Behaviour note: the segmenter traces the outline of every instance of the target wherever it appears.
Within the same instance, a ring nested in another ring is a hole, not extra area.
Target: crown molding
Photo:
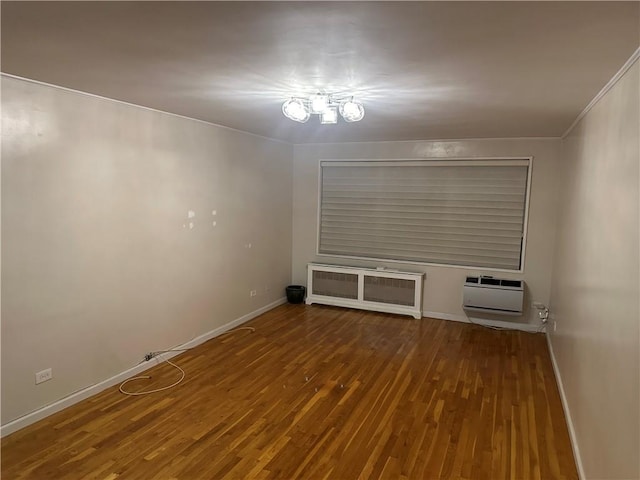
[[[204,120],[174,113],[149,107],[116,99],[87,92],[41,81],[4,72],[0,72],[0,77],[5,77],[19,80],[73,93],[112,102],[153,112],[167,115],[196,122],[215,127],[256,137],[265,140],[288,145],[292,145],[292,143],[279,139],[269,137],[223,125],[218,124]]]
[[[631,56],[620,69],[609,81],[591,101],[577,117],[561,137],[564,140],[571,132],[580,121],[595,105],[602,97],[604,97],[623,76],[640,57],[640,46]]]

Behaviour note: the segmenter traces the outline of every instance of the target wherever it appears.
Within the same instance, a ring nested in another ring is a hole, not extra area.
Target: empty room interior
[[[7,479],[189,480],[196,479],[640,479],[640,3],[635,1],[501,2],[1,1],[1,474]]]

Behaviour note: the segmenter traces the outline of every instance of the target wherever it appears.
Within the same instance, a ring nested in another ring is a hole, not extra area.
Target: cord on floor
[[[471,324],[479,326],[488,329],[500,331],[520,331],[519,329],[506,327],[501,327],[474,322],[469,316],[468,319]],[[542,332],[546,327],[546,323],[543,323],[537,330],[535,333],[542,333]]]
[[[125,384],[131,381],[142,379],[150,379],[152,376],[139,376],[128,379],[121,383],[119,390],[123,394],[131,396],[140,396],[167,390],[176,386],[184,380],[185,374],[184,370],[169,360],[165,360],[165,362],[179,370],[181,372],[181,376],[179,380],[168,386],[152,390],[139,392],[129,392],[124,390]]]
[[[170,385],[153,390],[137,392],[131,392],[124,390],[124,386],[129,382],[141,379],[149,379],[152,377],[147,375],[141,376],[133,377],[122,382],[119,387],[119,391],[124,394],[130,396],[140,396],[155,393],[173,388],[182,382],[186,375],[183,369],[174,363],[166,359],[164,361],[180,371],[181,375],[180,379]],[[153,356],[152,358],[162,353],[174,352],[178,352],[190,350],[195,347],[180,349],[172,349],[152,352]],[[232,333],[241,330],[248,330],[255,333],[255,327],[240,327],[233,330],[230,330],[219,335],[220,336]],[[148,360],[146,358],[139,362],[138,364]]]

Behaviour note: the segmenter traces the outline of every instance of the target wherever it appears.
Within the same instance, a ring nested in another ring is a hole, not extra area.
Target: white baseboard
[[[575,431],[564,389],[562,379],[556,360],[551,341],[550,335],[547,335],[547,343],[556,379],[566,420],[571,442],[573,452],[576,463],[578,474],[580,480],[585,480],[586,478]]]
[[[179,346],[174,347],[172,348],[179,349],[192,348],[220,335],[225,332],[254,318],[274,308],[287,302],[286,296],[279,299],[267,305],[249,313],[241,317],[211,331],[197,337]]]
[[[153,366],[148,362],[137,365],[94,385],[84,388],[65,397],[51,404],[45,406],[5,424],[0,427],[0,437],[4,437],[64,409],[96,394],[129,378],[142,372],[163,361],[174,357],[183,352],[166,352],[155,357],[149,362],[156,362]],[[287,302],[284,297],[210,331],[174,348],[192,348],[220,335],[225,332]]]
[[[464,315],[460,315],[428,311],[422,311],[423,318],[424,317],[468,323],[478,324],[486,326],[503,328],[523,331],[528,332],[538,332],[540,327],[537,325],[514,322],[494,320],[484,319],[472,317],[468,317]]]

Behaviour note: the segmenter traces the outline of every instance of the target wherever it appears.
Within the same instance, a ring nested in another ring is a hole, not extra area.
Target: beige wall
[[[176,346],[281,298],[291,273],[292,146],[241,132],[3,76],[2,89],[2,424],[136,365],[145,352]],[[35,386],[33,373],[52,366],[54,380]],[[195,210],[194,229],[188,227],[187,211]],[[252,288],[259,294],[250,299]]]
[[[306,284],[306,266],[308,262],[334,263],[361,266],[380,266],[385,262],[343,259],[316,255],[318,192],[318,159],[406,159],[425,158],[534,156],[525,267],[523,274],[486,272],[500,277],[524,279],[527,286],[525,313],[523,317],[485,316],[490,319],[538,324],[536,312],[528,308],[533,300],[548,304],[549,300],[555,223],[555,199],[557,191],[557,170],[560,145],[559,139],[490,139],[485,140],[427,141],[403,142],[380,142],[324,145],[296,145],[294,149],[293,264],[292,277],[294,282]],[[386,264],[413,271],[426,271],[423,307],[424,312],[435,312],[449,318],[466,319],[462,308],[462,286],[466,275],[486,273],[482,270],[408,264]]]
[[[639,142],[639,67],[637,62],[576,126],[564,142],[562,162],[564,166],[552,293],[552,313],[557,326],[556,333],[551,329],[551,340],[575,433],[586,479],[640,479],[639,455],[640,449],[640,403],[639,370],[640,360],[639,317],[639,173],[640,153]]]

